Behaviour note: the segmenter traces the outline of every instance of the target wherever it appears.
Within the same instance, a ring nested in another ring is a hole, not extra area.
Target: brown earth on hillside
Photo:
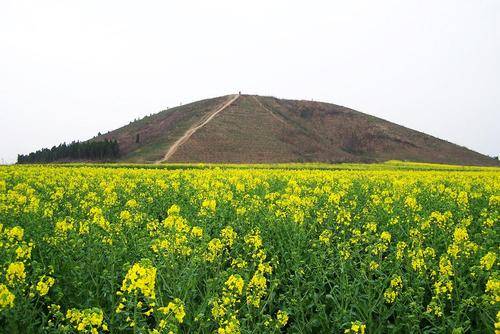
[[[196,162],[241,163],[316,162],[374,162],[390,160],[400,160],[469,165],[500,165],[497,160],[468,149],[434,137],[345,107],[326,103],[298,100],[286,100],[269,97],[246,95],[237,96],[231,95],[196,102],[160,112],[98,137],[91,140],[118,139],[122,156],[121,161],[130,162]]]

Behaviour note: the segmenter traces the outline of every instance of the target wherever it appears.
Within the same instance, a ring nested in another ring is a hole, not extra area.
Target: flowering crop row
[[[189,170],[132,169],[122,168],[13,166],[0,168],[0,332],[81,333],[371,333],[392,332],[425,333],[500,332],[500,289],[499,248],[500,173],[496,171],[340,171],[218,168]]]

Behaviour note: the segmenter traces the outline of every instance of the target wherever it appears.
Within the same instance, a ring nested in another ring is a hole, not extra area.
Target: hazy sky
[[[78,139],[83,140],[126,124],[135,118],[183,103],[238,92],[297,99],[311,99],[344,105],[436,136],[487,154],[500,154],[500,0],[393,0],[295,1],[287,0],[217,1],[140,1],[0,0],[0,158],[13,163],[18,154]]]

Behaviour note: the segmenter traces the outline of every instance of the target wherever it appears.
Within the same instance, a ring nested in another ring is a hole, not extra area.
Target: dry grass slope
[[[210,116],[232,97],[224,96],[200,101],[167,110],[128,125],[97,138],[117,139],[123,154],[121,161],[146,163],[155,161],[176,162],[247,163],[324,162],[328,163],[349,162],[377,162],[391,160],[401,160],[453,164],[499,166],[499,161],[468,149],[434,137],[345,107],[326,103],[298,100],[286,100],[269,97],[242,95],[213,117]],[[201,123],[205,123],[195,131],[164,159],[167,152],[182,136]],[[135,142],[138,134],[140,142]]]

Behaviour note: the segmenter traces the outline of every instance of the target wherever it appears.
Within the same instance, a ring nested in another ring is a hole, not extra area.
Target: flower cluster
[[[152,267],[149,263],[144,262],[142,263],[135,263],[128,271],[122,283],[121,292],[138,295],[140,294],[148,299],[154,300],[156,295],[155,292],[156,268]]]
[[[102,310],[98,308],[85,309],[81,310],[73,308],[66,311],[66,319],[72,326],[76,331],[83,333],[89,333],[96,334],[101,331],[99,330],[108,331],[108,326],[104,320],[104,316]]]
[[[107,165],[104,169],[84,164],[59,166],[0,166],[0,323],[6,331],[74,332],[101,333],[105,332],[170,333],[194,332],[227,334],[231,333],[330,332],[363,333],[368,331],[457,333],[461,331],[492,333],[500,327],[500,287],[498,223],[500,219],[500,173],[495,168],[443,166],[391,162],[386,164],[336,166],[334,171],[329,165],[232,166],[149,166]]]
[[[217,323],[219,327],[217,332],[221,334],[238,333],[240,324],[237,318],[238,313],[237,308],[241,300],[244,284],[245,284],[243,278],[239,275],[236,274],[229,277],[224,284],[222,295],[211,302],[212,306],[211,313],[213,318]]]

